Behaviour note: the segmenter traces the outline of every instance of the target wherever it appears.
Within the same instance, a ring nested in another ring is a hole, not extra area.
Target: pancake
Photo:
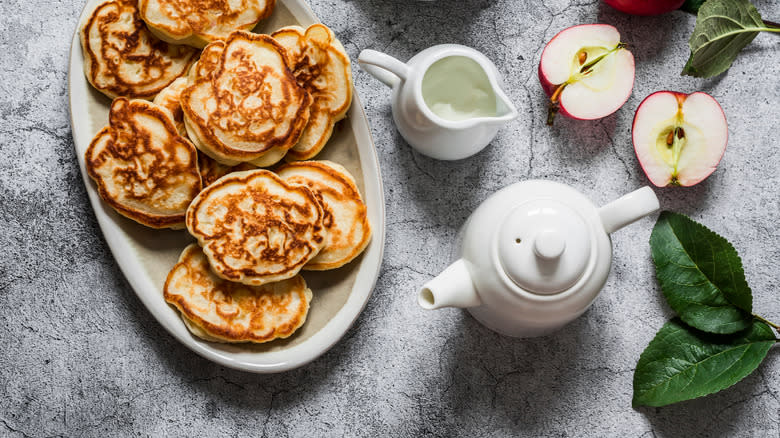
[[[212,78],[213,74],[217,71],[225,45],[223,41],[215,41],[204,48],[197,62],[194,63],[188,74],[189,83],[192,84],[200,78]]]
[[[182,90],[187,87],[188,81],[186,77],[178,78],[167,87],[158,93],[152,102],[167,111],[173,122],[179,134],[183,137],[187,138],[187,133],[183,118],[183,114],[180,103],[180,95]]]
[[[178,262],[167,276],[163,291],[165,300],[179,310],[185,324],[194,335],[209,341],[233,343],[240,342],[264,343],[280,338],[287,338],[303,325],[307,316],[312,293],[301,276],[297,275],[287,280],[260,286],[250,286],[224,280],[214,275],[202,250],[197,244],[190,244],[182,253]]]
[[[304,160],[312,158],[320,152],[331,136],[335,123],[344,118],[351,104],[353,86],[350,60],[344,48],[329,28],[321,24],[314,24],[305,30],[300,27],[287,27],[273,33],[272,37],[288,50],[288,64],[300,86],[306,89],[313,99],[309,121],[299,141],[287,154],[287,160]]]
[[[189,141],[179,136],[173,123],[166,111],[147,101],[118,98],[112,103],[109,115],[109,125],[101,130],[92,141],[85,154],[86,169],[91,178],[96,182],[101,198],[119,213],[142,224],[154,228],[179,228],[183,226],[187,207],[201,190],[201,180],[198,170],[196,149]]]
[[[208,45],[203,51],[199,60],[193,66],[190,70],[188,78],[190,83],[194,83],[199,78],[212,78],[214,73],[217,69],[223,51],[225,46],[223,41],[218,41]],[[282,147],[275,147],[262,154],[259,158],[249,161],[254,167],[268,167],[280,161],[287,153],[287,149]],[[208,165],[217,165],[214,159]],[[229,168],[229,166],[223,165],[219,165],[223,168]],[[251,166],[245,166],[245,170],[251,168]],[[201,157],[206,153],[200,153]]]
[[[185,123],[190,138],[199,149],[222,164],[234,165],[244,161],[263,166],[273,164],[273,159],[277,160],[298,141],[308,120],[311,97],[297,82],[287,66],[286,50],[269,36],[238,31],[231,33],[226,42],[215,42],[204,48],[204,57],[199,61],[190,77],[190,85],[182,92],[181,101]]]
[[[202,48],[212,41],[224,39],[234,30],[251,30],[259,21],[268,17],[272,13],[276,0],[138,0],[138,7],[142,18],[147,24],[152,32],[164,41],[176,44],[187,44],[198,48]]]
[[[248,162],[258,167],[269,167],[277,163],[283,159],[288,152],[288,148],[280,146],[277,146],[272,148],[258,158],[257,158]]]
[[[341,267],[355,258],[367,247],[371,236],[371,229],[367,216],[367,210],[352,176],[347,170],[340,165],[329,161],[304,161],[287,164],[278,170],[278,175],[289,184],[303,185],[310,188],[323,206],[324,216],[323,224],[327,232],[323,249],[309,262],[302,268],[305,270],[327,270]]]
[[[230,173],[255,169],[256,167],[248,163],[241,163],[235,166],[228,166],[220,164],[206,155],[199,151],[198,156],[199,170],[204,188],[208,186],[220,178]]]
[[[179,78],[168,87],[161,91],[155,98],[153,102],[168,111],[179,133],[183,137],[187,138],[187,133],[183,118],[183,113],[180,103],[180,94],[183,89],[187,87],[188,82],[187,78]],[[233,172],[255,169],[257,166],[247,163],[241,163],[235,166],[229,166],[221,164],[211,158],[202,152],[198,150],[198,166],[204,188],[223,176]],[[196,63],[193,69],[197,68],[198,63]]]
[[[95,88],[113,99],[119,96],[131,98],[151,99],[158,93],[178,78],[185,75],[197,56],[197,51],[187,46],[174,46],[160,40],[151,33],[139,16],[134,1],[128,0],[111,0],[100,4],[88,18],[79,32],[85,60],[84,64],[85,74],[88,80]]]
[[[323,210],[316,197],[308,188],[288,184],[268,170],[251,170],[229,174],[221,178],[204,189],[195,199],[187,210],[186,225],[189,231],[198,241],[207,257],[214,272],[221,278],[251,285],[261,285],[290,278],[296,275],[305,264],[315,257],[325,243],[325,231],[323,227]]]

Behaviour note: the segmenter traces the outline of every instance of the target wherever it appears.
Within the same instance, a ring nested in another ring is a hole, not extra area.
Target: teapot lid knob
[[[591,233],[583,217],[569,206],[551,199],[537,199],[521,204],[509,213],[496,235],[498,240],[498,257],[505,274],[519,287],[529,292],[542,295],[551,295],[563,292],[575,285],[585,272],[591,258]]]
[[[564,252],[566,244],[565,238],[562,234],[560,230],[546,229],[537,234],[534,239],[533,248],[536,255],[544,259],[551,260],[559,258]]]

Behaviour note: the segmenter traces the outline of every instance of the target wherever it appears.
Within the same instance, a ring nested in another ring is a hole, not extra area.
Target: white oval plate
[[[163,300],[162,289],[166,275],[176,262],[181,251],[193,239],[184,231],[163,231],[147,228],[121,216],[100,200],[94,184],[85,172],[84,154],[94,135],[108,123],[107,116],[111,101],[89,85],[83,72],[83,58],[77,30],[72,40],[69,74],[70,113],[75,146],[82,174],[92,206],[105,238],[120,268],[140,300],[165,329],[186,346],[201,356],[228,367],[259,373],[280,372],[302,366],[323,354],[341,338],[354,322],[368,301],[378,276],[384,249],[385,222],[384,199],[379,165],[364,111],[355,90],[353,102],[347,118],[338,124],[329,143],[317,159],[328,159],[341,163],[354,175],[366,202],[373,231],[372,240],[365,252],[355,261],[337,270],[322,272],[303,272],[304,277],[315,294],[306,323],[290,338],[263,344],[222,344],[203,341],[189,333],[176,310]],[[306,26],[319,21],[304,0],[278,0],[273,15],[257,27],[256,32],[270,32],[283,26],[296,24]],[[81,15],[81,23],[101,0],[90,0]]]

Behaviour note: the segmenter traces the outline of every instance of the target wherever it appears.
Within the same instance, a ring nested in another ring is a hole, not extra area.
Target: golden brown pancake
[[[202,52],[199,60],[193,66],[190,70],[188,78],[189,82],[194,83],[199,77],[212,78],[219,65],[222,52],[225,46],[223,41],[215,41],[207,46]],[[264,153],[258,158],[247,162],[253,166],[239,166],[247,170],[254,167],[268,167],[280,161],[287,152],[286,148],[277,146]],[[209,165],[219,165],[214,159]],[[230,168],[230,166],[220,165],[224,169]],[[201,156],[206,155],[202,151]]]
[[[199,169],[204,188],[210,185],[220,178],[230,173],[255,169],[254,165],[247,163],[241,163],[235,166],[227,166],[221,164],[199,151],[198,156]]]
[[[345,117],[351,104],[353,87],[350,60],[343,47],[329,28],[321,24],[314,24],[305,30],[297,26],[284,28],[272,34],[273,38],[288,50],[288,64],[299,84],[309,92],[313,99],[309,121],[298,143],[288,151],[287,160],[304,160],[312,158],[320,152],[332,134],[335,123]]]
[[[235,30],[251,30],[259,21],[268,17],[272,13],[276,0],[138,0],[138,6],[141,16],[150,28],[160,39],[176,44],[186,44],[200,48],[215,40],[225,39],[229,33]]]
[[[166,301],[178,309],[186,326],[195,335],[209,341],[234,343],[239,342],[265,343],[280,338],[287,338],[303,325],[306,319],[312,294],[302,277],[298,275],[286,280],[261,286],[252,286],[226,281],[214,275],[202,250],[197,244],[190,244],[183,252],[168,276],[164,286],[164,296]]]
[[[311,97],[297,82],[287,66],[286,50],[269,36],[238,31],[230,34],[226,41],[212,43],[204,49],[204,55],[190,76],[190,85],[182,92],[181,99],[185,122],[190,139],[202,151],[222,164],[231,165],[249,161],[257,165],[271,165],[261,161],[268,155],[276,153],[279,158],[298,141],[308,120]]]
[[[178,78],[167,87],[159,92],[152,102],[167,111],[178,131],[181,136],[186,138],[187,134],[180,103],[180,95],[182,90],[187,87],[188,81],[186,77]]]
[[[371,236],[371,229],[367,215],[367,210],[352,176],[344,167],[329,161],[303,161],[287,164],[278,170],[278,175],[288,183],[309,187],[323,206],[324,216],[323,224],[327,231],[325,246],[314,258],[303,267],[304,270],[326,270],[341,267],[355,258],[367,247]]]
[[[248,162],[258,167],[269,167],[279,162],[284,158],[288,151],[287,146],[275,146],[262,155],[258,158]]]
[[[179,78],[168,87],[161,91],[155,98],[153,102],[168,111],[178,131],[181,136],[187,138],[187,133],[183,118],[183,113],[180,103],[180,93],[187,86],[188,82],[187,78]],[[233,172],[255,169],[258,166],[248,163],[241,163],[235,166],[228,166],[219,163],[208,156],[201,151],[198,151],[198,166],[204,188],[223,176]],[[193,66],[193,70],[197,68],[198,62]]]
[[[85,60],[84,64],[85,74],[88,80],[95,88],[113,99],[119,96],[134,98],[151,99],[159,92],[170,84],[177,78],[185,75],[196,58],[197,51],[189,47],[170,45],[151,34],[138,14],[135,1],[127,0],[109,0],[99,5],[85,22],[79,33]]]
[[[189,141],[179,136],[173,123],[166,111],[147,101],[118,98],[112,103],[109,115],[109,125],[100,131],[92,141],[85,154],[86,168],[89,175],[96,182],[101,198],[121,214],[140,223],[154,228],[181,227],[184,223],[186,209],[192,200],[201,191],[201,180],[198,170],[196,149]]]
[[[188,74],[189,83],[192,84],[200,78],[212,78],[216,72],[221,61],[221,56],[225,46],[224,41],[215,41],[204,48],[197,62],[193,64]]]
[[[325,231],[323,227],[323,209],[315,196],[307,187],[287,184],[275,174],[266,170],[250,170],[226,175],[204,189],[195,199],[187,210],[186,225],[189,231],[198,241],[207,257],[214,272],[223,279],[254,285],[261,285],[290,278],[296,275],[304,265],[317,255],[325,242]]]

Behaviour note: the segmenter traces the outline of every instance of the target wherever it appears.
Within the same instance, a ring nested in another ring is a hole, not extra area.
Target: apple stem
[[[554,119],[559,110],[560,106],[560,95],[563,90],[568,83],[569,82],[565,82],[565,83],[558,85],[554,92],[550,98],[550,102],[548,111],[547,124],[549,126],[553,126]]]
[[[548,114],[546,123],[549,127],[554,125],[554,119],[559,109],[557,104],[551,104],[548,110]]]

